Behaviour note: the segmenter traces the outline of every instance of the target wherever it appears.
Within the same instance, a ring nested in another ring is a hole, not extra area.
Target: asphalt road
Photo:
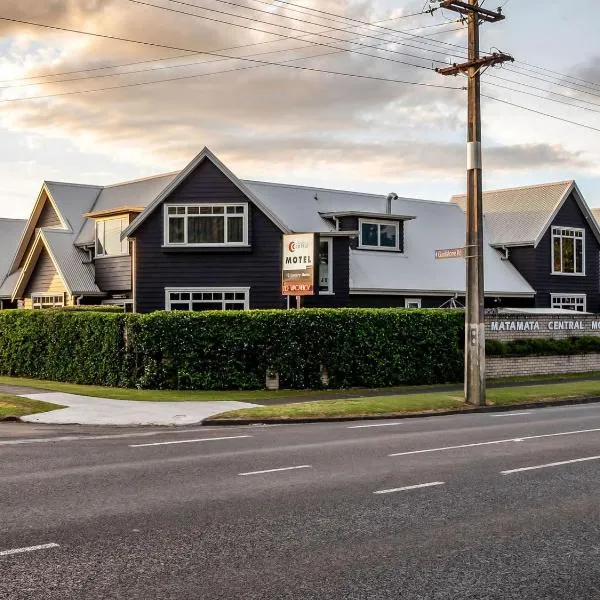
[[[54,427],[0,423],[0,598],[4,600],[183,599],[196,600],[277,600],[518,599],[600,599],[600,404],[506,413],[463,415],[412,420],[256,427],[149,429]]]

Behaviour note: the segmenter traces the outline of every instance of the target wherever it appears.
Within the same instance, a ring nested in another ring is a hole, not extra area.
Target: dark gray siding
[[[127,291],[131,290],[131,276],[132,272],[131,265],[131,255],[114,257],[98,258],[95,261],[95,275],[96,283],[101,290],[108,292]]]
[[[140,227],[134,235],[136,239],[136,300],[139,313],[165,309],[165,287],[250,287],[250,308],[285,308],[286,300],[281,294],[281,272],[282,232],[230,182],[209,160],[204,160],[171,195],[165,202],[172,203],[249,202],[249,248],[197,249],[185,249],[163,248],[163,206],[157,208]],[[334,296],[326,296],[308,301],[312,305],[328,306],[339,305],[346,302],[348,291],[348,262],[347,239],[334,239],[333,259],[342,261],[340,267],[334,266]]]
[[[50,201],[47,199],[43,208],[37,223],[36,227],[59,227],[62,225],[60,220]]]
[[[599,260],[600,246],[575,199],[571,196],[565,202],[536,248],[531,247],[511,248],[509,254],[510,260],[536,291],[535,306],[545,308],[551,306],[551,294],[587,294],[587,311],[592,312],[600,312],[600,267]],[[551,252],[552,236],[551,231],[553,226],[576,227],[585,229],[585,276],[552,275],[552,256]]]
[[[319,307],[336,308],[348,306],[349,296],[349,241],[347,237],[334,237],[333,242],[332,258],[333,260],[333,286],[334,294],[308,297],[304,298],[304,306],[309,307]]]

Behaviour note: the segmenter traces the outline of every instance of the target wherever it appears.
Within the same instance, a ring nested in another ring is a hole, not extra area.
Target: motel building
[[[157,310],[230,310],[287,308],[295,305],[294,295],[303,295],[302,307],[383,307],[428,308],[459,306],[464,302],[465,270],[463,258],[436,258],[436,250],[462,247],[465,239],[465,197],[457,196],[443,202],[240,179],[206,147],[181,171],[108,186],[44,181],[28,220],[0,219],[0,307],[41,309],[80,304],[120,305],[126,310],[146,313]],[[485,308],[600,313],[600,233],[597,222],[574,181],[567,181],[484,193]],[[289,241],[299,237],[309,245],[290,255]],[[307,265],[313,268],[314,283],[298,279]]]

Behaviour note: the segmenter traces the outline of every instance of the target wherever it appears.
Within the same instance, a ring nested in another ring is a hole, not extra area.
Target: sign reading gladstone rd
[[[314,267],[315,255],[315,234],[283,234],[282,294],[295,296],[314,295],[314,287],[315,271]]]
[[[435,251],[435,258],[438,259],[463,258],[465,258],[465,247],[458,247],[460,248],[440,249]]]

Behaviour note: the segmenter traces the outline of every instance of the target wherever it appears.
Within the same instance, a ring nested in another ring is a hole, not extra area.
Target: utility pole
[[[485,366],[484,284],[483,253],[482,176],[480,79],[482,69],[508,61],[514,61],[511,56],[501,53],[481,57],[479,45],[479,25],[481,21],[496,22],[505,19],[500,8],[496,11],[488,10],[479,6],[479,0],[440,0],[440,7],[459,13],[468,18],[468,62],[435,70],[442,75],[457,75],[465,72],[468,77],[468,108],[466,246],[465,250],[466,270],[465,360],[465,399],[467,403],[477,406],[486,405]]]

